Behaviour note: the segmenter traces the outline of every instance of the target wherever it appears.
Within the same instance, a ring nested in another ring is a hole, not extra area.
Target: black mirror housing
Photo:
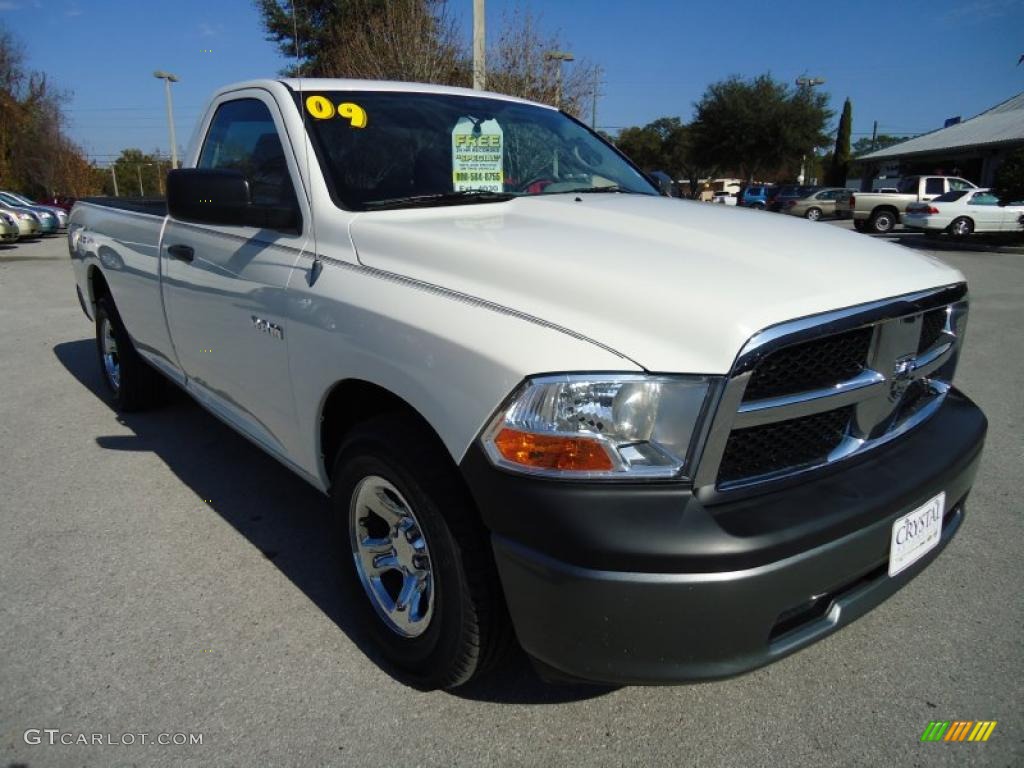
[[[175,219],[186,222],[231,226],[251,226],[261,228],[288,231],[299,231],[299,215],[297,210],[291,207],[254,205],[251,201],[251,190],[249,182],[241,172],[236,170],[184,169],[170,170],[167,176],[167,193],[168,213]]]
[[[167,192],[168,212],[173,218],[187,222],[228,225],[244,225],[246,213],[251,200],[249,183],[241,172],[232,170],[176,169],[169,171],[167,178]]]

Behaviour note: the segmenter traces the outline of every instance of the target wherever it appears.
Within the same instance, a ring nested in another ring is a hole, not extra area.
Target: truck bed
[[[142,213],[163,217],[167,215],[167,204],[165,199],[138,199],[102,196],[80,198],[79,202]]]

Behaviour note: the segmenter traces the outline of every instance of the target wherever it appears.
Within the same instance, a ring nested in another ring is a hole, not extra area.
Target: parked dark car
[[[809,185],[783,185],[776,188],[776,192],[768,199],[767,209],[774,212],[781,212],[785,210],[789,201],[803,198],[817,191],[820,187]]]

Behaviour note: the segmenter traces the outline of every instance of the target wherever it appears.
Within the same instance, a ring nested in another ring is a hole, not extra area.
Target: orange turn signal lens
[[[526,467],[571,471],[608,471],[613,469],[613,462],[600,442],[591,438],[536,434],[504,428],[493,439],[494,445],[506,460]]]

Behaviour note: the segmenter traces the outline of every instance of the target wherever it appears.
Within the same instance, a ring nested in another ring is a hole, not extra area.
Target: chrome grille
[[[744,347],[726,383],[695,476],[695,489],[709,502],[715,496],[776,481],[861,454],[913,428],[937,410],[951,385],[967,315],[966,287],[960,284],[782,324],[756,334]]]
[[[735,430],[729,436],[718,472],[718,483],[727,483],[749,477],[757,477],[781,470],[822,462],[843,441],[851,419],[853,406],[783,421]]]
[[[865,368],[872,335],[871,327],[866,327],[800,343],[780,349],[766,356],[753,371],[744,393],[744,400],[753,400],[784,395],[837,384],[853,377]]]

